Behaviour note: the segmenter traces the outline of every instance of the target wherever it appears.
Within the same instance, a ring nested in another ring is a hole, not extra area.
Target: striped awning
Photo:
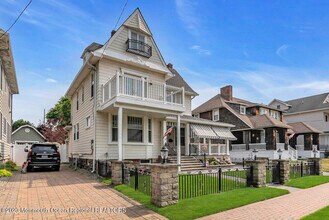
[[[220,139],[220,137],[216,135],[216,133],[212,130],[211,126],[196,124],[192,124],[190,125],[192,133],[196,136],[200,138]]]
[[[221,127],[212,127],[213,130],[220,138],[221,139],[236,140],[237,139],[231,132],[229,128]]]

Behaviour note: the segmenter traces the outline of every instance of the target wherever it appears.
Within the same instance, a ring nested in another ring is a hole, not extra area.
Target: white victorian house
[[[170,148],[170,153],[177,156],[177,163],[181,165],[181,155],[200,154],[202,148],[204,153],[217,156],[228,154],[228,140],[234,138],[229,129],[234,125],[195,118],[191,117],[191,103],[193,98],[198,95],[185,81],[174,68],[172,64],[166,64],[153,38],[152,34],[138,7],[123,23],[118,29],[112,32],[111,37],[105,45],[93,43],[86,48],[82,54],[83,64],[68,90],[66,94],[71,100],[72,127],[69,132],[69,153],[71,161],[78,160],[87,167],[95,170],[95,160],[132,160],[142,163],[150,163],[158,161],[160,150],[164,144],[163,135],[170,126],[174,128],[172,134],[168,137]],[[204,143],[206,139],[209,140],[205,151]]]

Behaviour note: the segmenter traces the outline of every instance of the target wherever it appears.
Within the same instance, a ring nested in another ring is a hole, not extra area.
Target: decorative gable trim
[[[329,102],[329,93],[323,102],[323,104],[328,104]]]

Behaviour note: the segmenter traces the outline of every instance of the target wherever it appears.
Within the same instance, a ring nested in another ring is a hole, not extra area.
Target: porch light
[[[256,149],[255,148],[252,152],[254,156],[254,160],[258,159],[257,158],[257,156],[258,150]]]
[[[160,152],[162,153],[160,155],[162,159],[162,164],[165,164],[168,157],[168,151],[169,151],[167,147],[166,146],[165,144],[161,149]]]
[[[282,156],[283,151],[282,151],[280,147],[277,151],[280,161]]]

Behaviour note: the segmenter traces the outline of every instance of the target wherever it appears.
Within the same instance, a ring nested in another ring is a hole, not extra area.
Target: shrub
[[[17,165],[15,162],[9,160],[9,161],[6,162],[0,166],[0,169],[5,169],[9,171],[16,171],[18,170]]]
[[[1,169],[0,172],[0,177],[8,177],[12,176],[12,173],[9,171],[5,169]]]

